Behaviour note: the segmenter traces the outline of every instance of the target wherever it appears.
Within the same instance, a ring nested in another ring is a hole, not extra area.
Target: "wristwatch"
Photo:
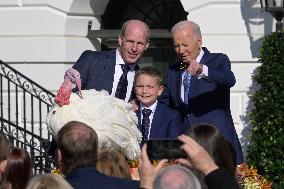
[[[197,77],[198,76],[203,72],[203,64],[199,64],[199,67],[196,73]]]

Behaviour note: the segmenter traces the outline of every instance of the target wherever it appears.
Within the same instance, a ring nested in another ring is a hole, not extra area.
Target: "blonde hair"
[[[98,157],[97,164],[96,166],[98,171],[106,175],[127,179],[131,179],[131,176],[129,168],[125,158],[124,157],[120,151],[116,150],[108,151],[110,150],[103,150],[99,153]]]
[[[27,189],[73,189],[73,187],[61,176],[50,173],[48,174],[38,175],[32,178],[29,182],[26,188]]]
[[[137,78],[141,75],[143,75],[144,74],[157,79],[157,84],[160,86],[164,85],[163,84],[162,79],[162,75],[160,71],[154,67],[150,66],[145,66],[147,67],[143,67],[136,72],[134,79],[134,84],[136,85]]]

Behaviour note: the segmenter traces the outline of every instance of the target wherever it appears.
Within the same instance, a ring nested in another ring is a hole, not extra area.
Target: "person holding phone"
[[[138,109],[136,112],[138,119],[138,128],[142,134],[142,144],[144,144],[148,139],[153,138],[175,138],[181,134],[181,118],[180,114],[176,111],[159,102],[157,99],[161,94],[163,90],[162,80],[160,71],[153,67],[144,67],[137,71],[134,80],[135,90],[136,97],[138,101]]]
[[[186,167],[194,168],[202,172],[205,176],[205,182],[208,188],[209,189],[239,189],[239,186],[235,178],[227,169],[219,168],[206,150],[190,137],[185,135],[182,135],[177,138],[184,144],[181,147],[182,150],[184,150],[188,157],[184,158],[177,159],[176,162]],[[142,148],[142,153],[139,162],[140,184],[140,189],[152,189],[157,175],[160,171],[166,164],[167,160],[165,159],[161,160],[156,166],[152,165],[148,157],[147,152],[147,145],[145,144]]]

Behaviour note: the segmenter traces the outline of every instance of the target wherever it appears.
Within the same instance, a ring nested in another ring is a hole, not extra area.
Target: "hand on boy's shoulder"
[[[139,107],[138,106],[138,100],[137,99],[133,99],[130,103],[132,105],[131,109],[133,109],[131,110],[135,112],[138,111]]]

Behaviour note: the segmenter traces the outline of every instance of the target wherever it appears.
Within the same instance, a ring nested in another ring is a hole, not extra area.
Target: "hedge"
[[[251,134],[250,138],[251,142],[248,148],[248,154],[247,159],[249,164],[255,166],[258,170],[258,172],[269,180],[273,181],[273,188],[280,189],[284,189],[284,119],[284,33],[272,33],[272,34],[264,37],[262,45],[259,50],[259,60],[262,64],[259,68],[258,73],[253,77],[253,81],[258,84],[259,89],[252,94],[251,97],[254,107],[250,113]]]

